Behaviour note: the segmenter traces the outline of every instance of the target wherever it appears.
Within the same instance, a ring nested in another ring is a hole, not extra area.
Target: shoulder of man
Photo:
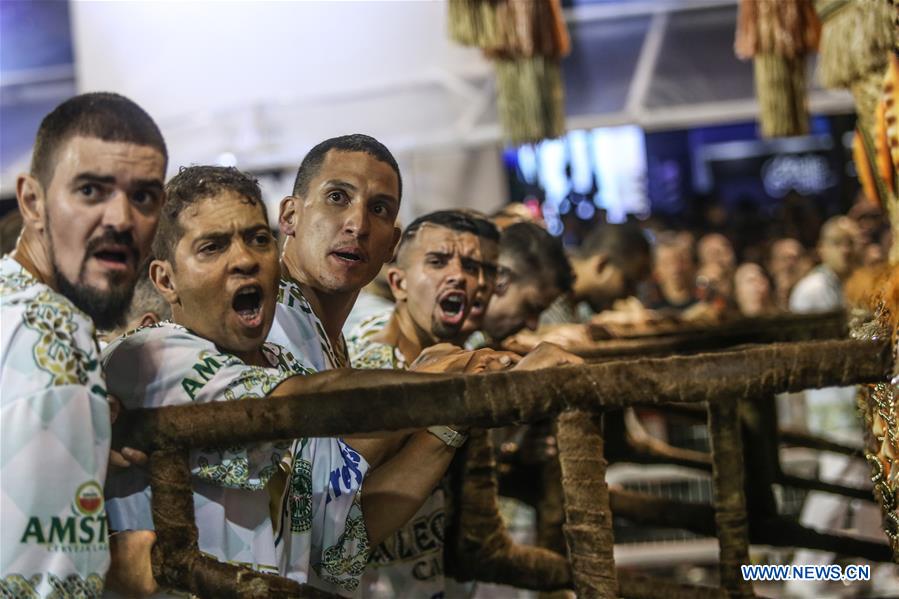
[[[374,340],[374,338],[388,323],[392,314],[392,309],[385,312],[374,315],[362,321],[350,334],[346,339],[347,348],[351,363],[354,368],[369,369],[394,369],[402,367],[398,362],[396,356],[396,348],[391,345]]]
[[[103,352],[102,360],[109,392],[121,400],[124,406],[129,409],[175,405],[197,401],[201,391],[223,371],[233,375],[234,368],[240,371],[249,367],[238,358],[217,348],[214,343],[195,334],[182,326],[169,322],[164,322],[141,328],[112,342]]]
[[[106,396],[99,361],[99,349],[92,320],[65,297],[34,278],[7,256],[0,263],[0,318],[3,324],[0,336],[0,370],[4,386],[3,403],[48,388],[70,385],[86,386],[90,391]]]
[[[832,277],[822,267],[818,267],[809,273],[797,283],[790,294],[789,303],[790,310],[794,312],[811,312],[833,310],[840,309],[842,301],[839,288],[835,288]]]

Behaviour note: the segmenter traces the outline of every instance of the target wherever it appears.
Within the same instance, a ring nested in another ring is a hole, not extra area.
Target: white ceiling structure
[[[501,145],[491,64],[476,49],[460,47],[448,39],[445,1],[303,2],[73,2],[71,7],[76,79],[79,91],[113,90],[135,99],[157,120],[170,147],[172,169],[191,163],[233,163],[248,170],[284,171],[285,176],[267,181],[269,193],[278,197],[290,187],[289,173],[312,145],[331,135],[360,131],[377,136],[397,153],[409,188],[404,219],[435,206],[463,205],[488,210],[504,202],[506,187],[498,149]],[[573,42],[573,54],[563,62],[567,90],[566,112],[570,129],[633,123],[650,130],[754,119],[758,109],[752,94],[752,67],[733,58],[732,46],[736,15],[736,0],[614,0],[576,6],[566,11]],[[851,112],[849,94],[813,89],[809,98],[813,112]]]

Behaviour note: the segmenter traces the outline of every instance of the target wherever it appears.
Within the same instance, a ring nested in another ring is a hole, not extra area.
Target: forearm
[[[395,456],[369,474],[364,483],[362,498],[363,514],[371,545],[377,545],[408,522],[437,486],[447,469],[456,450],[425,430],[412,435]]]
[[[158,587],[152,573],[150,553],[152,546],[155,541],[155,534],[151,531],[124,531],[111,536],[109,540],[110,556],[111,560],[106,579],[106,587],[129,597],[145,597],[156,592]]]
[[[363,457],[373,471],[378,468],[394,456],[401,448],[410,436],[409,432],[389,432],[385,433],[373,433],[347,436],[343,437],[344,442]]]

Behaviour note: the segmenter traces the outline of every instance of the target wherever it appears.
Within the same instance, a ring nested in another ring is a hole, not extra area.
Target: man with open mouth
[[[389,150],[374,138],[358,133],[325,140],[310,150],[299,167],[292,194],[281,201],[278,226],[286,238],[282,258],[282,274],[274,323],[268,337],[320,371],[349,367],[347,347],[341,331],[361,289],[373,280],[383,265],[392,258],[400,233],[396,223],[402,191],[400,170]],[[370,538],[380,537],[404,525],[431,493],[448,466],[458,443],[447,443],[447,437],[420,430],[392,446],[382,439],[354,437],[351,442],[356,450],[384,456],[385,463],[366,479],[364,497],[375,500],[363,505]],[[481,351],[476,355],[435,357],[426,364],[412,365],[413,370],[436,372],[473,372],[495,367],[497,355]],[[302,531],[284,529],[279,541],[288,577],[301,573],[304,563]],[[285,472],[276,474],[275,480],[288,488],[288,497],[302,486],[300,462],[285,460]],[[287,500],[283,518],[289,519],[302,502]],[[377,496],[393,497],[386,512],[378,513]],[[297,441],[293,454],[301,452]],[[457,318],[462,315],[457,302]]]
[[[130,409],[243,399],[297,391],[322,382],[301,356],[266,340],[274,317],[280,274],[277,246],[268,226],[265,209],[256,181],[230,167],[192,167],[182,170],[166,187],[168,199],[153,250],[155,259],[149,267],[150,279],[172,308],[173,321],[139,329],[115,341],[103,352],[110,388]],[[290,441],[192,451],[191,456],[195,510],[200,550],[226,562],[246,564],[258,570],[284,574],[327,591],[348,595],[354,590],[368,556],[369,530],[378,530],[362,512],[358,490],[371,465],[379,465],[380,457],[363,442],[359,451],[340,438],[301,439],[293,456]],[[147,474],[133,469],[112,474],[106,487],[111,527],[117,530],[153,530]],[[291,458],[297,476],[286,493],[281,486],[273,498],[271,479],[286,458]],[[156,591],[146,553],[135,568],[145,572],[139,587],[145,591]],[[291,568],[282,566],[278,539],[287,536],[294,541]],[[376,494],[365,506],[379,513]]]
[[[102,488],[110,458],[110,408],[94,330],[117,327],[128,308],[141,262],[148,253],[162,205],[167,150],[159,129],[147,113],[129,99],[110,93],[89,93],[66,100],[43,119],[37,132],[30,173],[18,176],[16,196],[25,227],[13,253],[0,259],[0,311],[3,325],[0,346],[2,477],[0,492],[0,595],[7,597],[100,597],[110,562],[109,545]]]
[[[393,311],[364,320],[349,336],[348,344],[353,366],[357,368],[406,369],[427,349],[457,338],[483,280],[483,242],[496,244],[499,236],[495,227],[484,219],[458,211],[439,211],[414,220],[403,233],[394,264],[388,271],[388,281],[397,303]],[[443,558],[444,491],[438,486],[406,525],[374,549],[363,587],[363,596],[442,597],[444,589]],[[465,434],[448,427],[432,431],[451,442],[461,444]],[[496,353],[494,357],[498,368],[509,367],[513,361],[509,355]]]

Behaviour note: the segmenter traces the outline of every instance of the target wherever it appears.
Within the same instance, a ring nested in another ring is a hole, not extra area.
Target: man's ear
[[[149,311],[142,315],[138,326],[141,327],[157,324],[160,320],[159,316],[155,312]]]
[[[16,182],[16,194],[18,206],[23,218],[23,226],[38,232],[43,232],[45,220],[46,198],[43,187],[36,177],[29,174],[20,174]]]
[[[391,266],[387,272],[387,280],[394,298],[396,302],[405,301],[408,296],[406,289],[407,285],[406,278],[406,274],[404,270],[395,266]]]
[[[496,281],[493,295],[498,296],[503,296],[508,290],[510,286],[512,278],[510,272],[503,268],[501,266],[496,276]]]
[[[156,259],[152,261],[149,267],[149,277],[158,291],[169,305],[177,305],[180,301],[174,281],[173,276],[173,270],[169,261]]]
[[[279,210],[279,228],[282,235],[290,237],[294,237],[296,233],[298,215],[295,208],[295,202],[296,198],[293,196],[287,196],[280,201]]]
[[[594,265],[596,273],[602,273],[610,263],[608,255],[604,253],[600,253],[594,256]]]

